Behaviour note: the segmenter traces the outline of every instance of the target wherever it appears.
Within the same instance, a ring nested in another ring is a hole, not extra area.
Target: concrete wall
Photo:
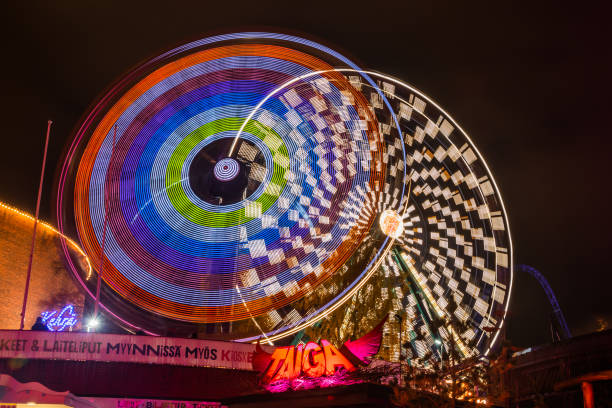
[[[84,296],[78,288],[71,275],[65,268],[57,231],[48,225],[39,222],[38,226],[28,301],[26,311],[25,328],[29,329],[42,311],[61,307],[69,302],[74,305],[80,320],[82,315]],[[19,329],[20,320],[32,234],[34,223],[32,217],[6,205],[0,203],[0,329]],[[87,259],[79,255],[83,267],[87,268]]]

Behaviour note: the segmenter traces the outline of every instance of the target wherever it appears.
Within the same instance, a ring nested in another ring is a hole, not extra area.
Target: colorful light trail
[[[208,324],[212,334],[247,341],[262,337],[270,341],[287,336],[334,312],[383,270],[404,265],[403,274],[422,287],[414,299],[403,297],[398,307],[406,309],[415,301],[428,310],[422,312],[444,314],[447,296],[457,296],[463,314],[474,321],[473,336],[489,337],[481,330],[482,320],[500,326],[502,320],[491,317],[506,307],[511,280],[511,246],[505,213],[490,173],[470,140],[445,112],[419,92],[391,78],[363,70],[333,50],[303,38],[271,33],[236,33],[198,40],[149,60],[122,78],[95,106],[74,135],[61,171],[58,195],[58,220],[63,233],[77,234],[90,260],[103,260],[104,303],[125,320],[157,332],[171,324],[197,328]],[[427,323],[414,317],[414,330],[426,330]],[[106,216],[108,227],[104,257],[101,247]],[[75,267],[76,278],[91,292],[90,285]],[[113,128],[117,127],[117,143],[112,148]],[[391,248],[401,255],[392,259]]]

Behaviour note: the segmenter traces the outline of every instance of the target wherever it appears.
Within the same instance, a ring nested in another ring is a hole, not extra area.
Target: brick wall
[[[40,223],[38,226],[28,301],[26,311],[25,328],[29,329],[33,324],[42,311],[60,307],[67,303],[73,303],[80,319],[83,309],[84,297],[69,273],[65,268],[57,233],[46,225]],[[0,329],[19,329],[21,309],[22,305],[34,222],[30,217],[23,215],[8,207],[0,205]]]

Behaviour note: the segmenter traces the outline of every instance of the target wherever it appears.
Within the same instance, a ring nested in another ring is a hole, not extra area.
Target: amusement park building
[[[34,259],[25,319],[25,328],[30,328],[41,313],[50,310],[60,309],[67,304],[73,305],[78,314],[82,315],[85,296],[78,288],[65,266],[56,229],[45,223],[39,223]],[[6,204],[0,202],[0,299],[0,329],[20,329],[20,316],[23,302],[27,268],[34,221],[32,216]],[[76,252],[87,269],[87,260],[78,246],[70,245],[70,250]],[[73,328],[80,329],[80,323]]]

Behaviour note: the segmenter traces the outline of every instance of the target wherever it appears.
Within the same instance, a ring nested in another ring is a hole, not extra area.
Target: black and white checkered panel
[[[407,87],[384,82],[379,82],[399,120],[402,139],[398,138],[397,126],[374,90],[369,95],[371,105],[380,123],[380,130],[387,144],[383,158],[387,163],[389,185],[384,186],[389,200],[397,199],[393,191],[398,188],[397,181],[403,162],[401,142],[406,150],[407,171],[405,175],[406,195],[411,178],[411,191],[404,215],[404,236],[399,239],[402,255],[433,310],[441,316],[445,314],[449,297],[453,296],[459,306],[455,312],[456,317],[469,323],[470,329],[461,334],[466,354],[483,353],[496,333],[483,328],[499,327],[506,308],[511,269],[510,239],[500,197],[489,171],[465,133],[441,110],[422,96]],[[406,298],[401,306],[412,319],[405,327],[409,339],[410,330],[427,332],[422,327],[424,320],[416,317],[415,299],[405,293]],[[428,348],[434,349],[433,338],[425,334],[427,344],[417,354]],[[381,209],[392,208],[381,203]],[[446,338],[447,333],[443,328],[441,335]],[[367,94],[362,83],[362,93]],[[473,343],[475,347],[466,346]]]
[[[338,182],[345,183],[348,175],[353,176],[358,165],[362,170],[369,168],[378,147],[374,140],[371,142],[364,138],[362,132],[375,126],[374,117],[360,112],[359,120],[348,112],[346,105],[354,103],[354,95],[343,90],[338,97],[327,79],[319,78],[286,91],[280,99],[289,110],[287,121],[295,127],[286,133],[298,147],[293,153],[300,163],[299,172],[286,177],[288,189],[305,210],[303,215],[293,209],[289,211],[302,228],[314,220],[318,228],[310,228],[309,242],[304,242],[301,237],[291,238],[288,231],[279,230],[279,235],[292,243],[293,249],[315,254],[321,264],[328,255],[325,246],[329,233],[322,233],[319,228],[333,224],[328,213],[321,212],[330,209],[334,203],[324,198],[326,191],[334,197],[337,191]],[[357,234],[365,234],[370,228],[376,213],[371,206],[379,192],[372,190],[367,183],[363,189],[358,184],[339,205],[338,226],[343,230],[355,229]],[[253,319],[265,330],[275,330],[316,314],[318,307],[306,307],[310,302],[300,302],[275,309]],[[332,283],[319,287],[316,291],[319,302],[323,304],[337,295],[344,287]],[[262,283],[262,289],[272,294],[283,292],[289,296],[293,294],[292,287],[283,290],[274,277]],[[316,276],[330,273],[320,267],[313,270],[309,264],[301,265],[294,262],[294,268],[304,271],[312,270]],[[274,129],[276,125],[272,118],[264,117],[265,112],[257,119]],[[287,209],[290,201],[281,197],[278,206]],[[303,192],[304,183],[314,187],[311,195]],[[312,150],[316,158],[316,162],[309,162],[308,153]],[[317,141],[316,145],[308,145],[304,135],[309,136],[311,141]],[[278,251],[278,262],[285,261],[285,255]],[[385,169],[379,168],[370,171],[377,174]],[[266,228],[279,228],[272,224]],[[337,158],[328,162],[330,156]],[[249,282],[261,283],[254,279]],[[268,250],[263,246],[262,252]],[[315,163],[318,171],[314,171]],[[303,176],[298,180],[297,175]],[[261,245],[261,241],[254,244]],[[342,275],[342,270],[337,274]]]

